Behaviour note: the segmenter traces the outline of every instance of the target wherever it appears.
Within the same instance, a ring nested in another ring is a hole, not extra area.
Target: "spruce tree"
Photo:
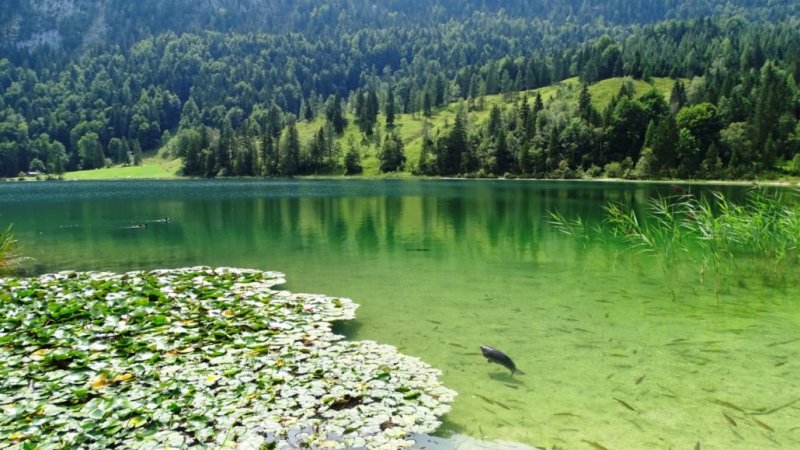
[[[295,122],[291,122],[287,127],[284,133],[285,137],[283,140],[280,157],[280,174],[284,176],[292,176],[297,174],[300,167],[300,144],[298,132]]]
[[[393,128],[395,123],[395,109],[393,89],[389,88],[385,108],[386,124],[387,128]]]
[[[432,104],[430,95],[427,90],[426,90],[423,95],[423,115],[426,117],[431,117],[432,113]]]
[[[672,90],[670,96],[670,103],[671,109],[673,114],[675,114],[682,108],[686,105],[687,101],[687,96],[684,85],[680,79],[679,79],[674,82]]]

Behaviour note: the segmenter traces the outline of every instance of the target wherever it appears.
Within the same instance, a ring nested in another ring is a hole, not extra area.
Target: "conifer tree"
[[[395,106],[393,90],[389,87],[385,108],[386,124],[387,128],[393,128],[395,123]]]
[[[280,174],[284,176],[292,176],[297,174],[300,167],[300,144],[298,132],[295,122],[291,121],[284,132],[285,137],[282,141],[281,151],[279,165],[280,163]]]
[[[687,101],[687,96],[683,82],[679,79],[674,82],[672,90],[670,96],[670,103],[671,109],[673,114],[675,114],[682,108],[686,105]]]

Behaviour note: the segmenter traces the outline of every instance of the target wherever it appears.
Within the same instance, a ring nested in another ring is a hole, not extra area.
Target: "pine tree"
[[[394,134],[391,134],[386,137],[382,148],[378,156],[380,164],[380,171],[385,173],[388,172],[393,172],[401,170],[406,159],[404,152],[404,147],[402,141],[398,135]]]
[[[432,113],[432,104],[430,95],[427,90],[426,90],[423,95],[423,115],[426,117],[431,117]]]
[[[430,135],[430,128],[429,124],[426,120],[423,124],[422,139],[422,145],[419,158],[416,167],[415,174],[428,175],[432,175],[436,174],[436,169],[433,158],[436,153],[435,143]]]
[[[316,173],[323,168],[323,159],[325,154],[328,153],[328,144],[326,140],[324,129],[321,127],[315,135],[314,140],[311,146],[311,151],[309,157],[309,169],[312,173]]]
[[[445,148],[441,149],[437,154],[437,166],[441,175],[450,175],[458,173],[461,165],[462,155],[469,151],[469,144],[467,136],[467,116],[465,108],[460,108],[451,131],[447,137]]]
[[[199,109],[194,99],[190,97],[184,105],[183,108],[179,124],[179,128],[183,129],[188,128],[199,126],[201,122],[201,118]]]
[[[670,103],[671,109],[673,114],[677,114],[678,111],[686,105],[687,101],[687,96],[685,88],[682,81],[679,79],[674,82],[672,90],[670,96]]]
[[[596,124],[598,119],[598,114],[592,103],[591,95],[588,88],[588,84],[583,84],[579,97],[579,102],[578,106],[581,119],[590,124]]]
[[[297,174],[300,167],[300,144],[298,132],[295,122],[291,122],[287,127],[284,133],[285,136],[281,150],[280,161],[280,174],[284,176],[292,176]]]
[[[771,61],[767,61],[761,69],[759,83],[755,93],[755,109],[752,119],[752,124],[754,132],[754,143],[756,148],[761,154],[761,164],[764,170],[770,169],[778,155],[777,148],[779,143],[783,144],[786,140],[793,127],[781,127],[781,119],[784,115],[795,118],[795,92],[794,83],[786,73],[781,70]],[[767,142],[772,139],[772,148],[767,150]]]
[[[367,116],[369,123],[369,128],[372,129],[377,122],[377,118],[379,113],[379,103],[377,95],[374,90],[370,89],[367,94],[366,104],[367,112]]]
[[[676,146],[679,138],[679,133],[677,124],[673,115],[667,115],[660,120],[652,131],[648,128],[648,136],[646,136],[646,142],[645,147],[652,149],[655,162],[653,170],[655,175],[666,176],[676,168],[678,158]]]
[[[361,159],[359,150],[352,141],[348,143],[348,150],[345,156],[344,164],[345,168],[345,175],[355,175],[359,174],[363,172],[363,168],[360,163]]]
[[[232,165],[231,154],[236,150],[235,134],[230,119],[226,118],[224,121],[222,129],[220,132],[219,144],[217,148],[216,163],[217,165],[216,172],[218,176],[229,176],[232,172]]]
[[[537,95],[536,95],[534,103],[533,112],[534,116],[544,109],[543,101],[542,100],[541,93],[537,91]]]
[[[503,126],[502,120],[501,111],[498,105],[494,105],[490,111],[489,118],[487,122],[487,138],[489,139],[496,140],[500,134],[504,134],[503,133],[502,125]]]
[[[301,103],[300,113],[300,117],[302,117],[305,121],[309,122],[313,121],[314,117],[314,112],[309,102],[308,103],[304,98]]]
[[[338,95],[329,97],[326,106],[326,116],[329,122],[331,123],[336,134],[340,134],[344,132],[346,122],[343,116],[341,106],[341,99]]]
[[[526,124],[531,114],[530,104],[529,104],[527,95],[524,95],[521,101],[521,104],[519,110],[519,115],[521,123]]]
[[[385,108],[386,124],[387,128],[393,128],[395,123],[395,109],[393,89],[389,88]]]
[[[273,138],[278,138],[281,133],[283,128],[282,119],[282,114],[280,110],[276,104],[272,104],[268,112],[266,128],[272,134]]]
[[[132,143],[131,148],[133,163],[136,166],[141,166],[143,159],[143,153],[142,148],[137,139],[134,139]]]

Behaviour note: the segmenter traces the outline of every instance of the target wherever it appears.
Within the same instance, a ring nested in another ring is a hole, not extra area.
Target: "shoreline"
[[[613,183],[644,184],[683,185],[696,185],[700,186],[713,185],[739,186],[795,187],[800,188],[800,178],[793,180],[761,180],[757,179],[725,180],[673,179],[666,180],[652,179],[595,178],[560,179],[515,177],[511,178],[499,177],[494,178],[468,177],[434,177],[409,175],[398,175],[388,174],[375,176],[310,175],[293,177],[223,177],[213,178],[191,177],[141,177],[74,179],[35,179],[28,177],[22,180],[14,178],[0,179],[1,183],[40,182],[79,182],[116,181],[179,181],[202,180],[219,180],[223,181],[238,180],[262,180],[266,181],[291,180],[367,180],[371,181],[390,180],[445,180],[450,181],[465,180],[546,182]]]

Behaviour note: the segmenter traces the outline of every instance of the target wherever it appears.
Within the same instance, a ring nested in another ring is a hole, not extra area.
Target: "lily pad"
[[[439,424],[437,417],[446,413],[456,393],[438,383],[439,372],[417,359],[399,354],[395,348],[368,341],[350,342],[332,332],[332,321],[354,319],[357,305],[347,299],[274,290],[286,281],[281,273],[225,268],[198,267],[119,274],[99,272],[64,272],[32,278],[0,278],[0,377],[0,433],[9,448],[205,447],[274,448],[316,447],[323,448],[396,448],[411,445],[410,434],[432,432]]]

